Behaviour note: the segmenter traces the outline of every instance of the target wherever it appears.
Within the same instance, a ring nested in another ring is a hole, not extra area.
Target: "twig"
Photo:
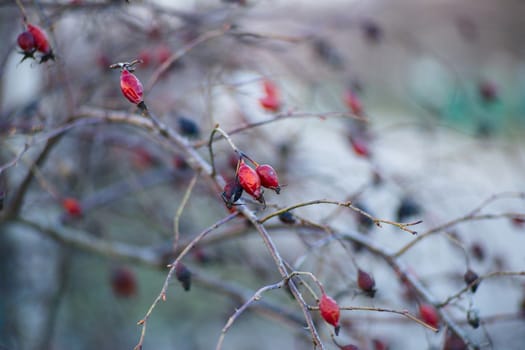
[[[285,212],[301,207],[319,204],[332,204],[340,206],[349,208],[354,211],[360,214],[365,216],[371,220],[379,227],[381,227],[381,223],[392,225],[402,230],[410,233],[414,235],[418,233],[408,228],[408,226],[412,226],[421,223],[421,221],[418,221],[410,223],[400,223],[388,220],[382,219],[377,218],[363,210],[353,205],[351,201],[343,202],[336,201],[330,200],[314,200],[312,201],[306,202],[293,205],[269,214],[258,221],[261,223],[263,223],[271,218],[279,215]]]
[[[220,29],[207,32],[190,43],[175,52],[154,71],[146,85],[145,91],[149,92],[158,80],[169,68],[172,64],[185,55],[191,50],[197,46],[209,40],[223,36],[231,28],[228,26],[224,26],[226,27]]]
[[[469,290],[475,285],[480,283],[482,280],[487,279],[494,277],[501,276],[525,276],[525,271],[496,271],[480,276],[469,284],[467,285],[459,291],[448,297],[442,302],[437,304],[437,307],[443,307],[447,305],[452,301],[460,297]]]
[[[180,235],[180,228],[179,221],[185,207],[189,199],[199,176],[199,173],[196,173],[191,180],[186,191],[185,192],[181,202],[175,214],[173,222],[174,236],[173,251],[176,252]]]
[[[213,146],[214,136],[216,133],[220,133],[223,138],[227,140],[227,141],[231,147],[239,156],[242,154],[241,152],[235,145],[228,134],[223,130],[220,128],[219,124],[216,124],[210,135],[208,143],[208,146],[210,158],[210,162],[212,169],[211,176],[215,176],[216,172],[214,157]]]
[[[252,304],[256,301],[260,300],[264,292],[280,288],[284,285],[284,281],[280,281],[280,282],[262,287],[254,293],[252,297],[247,300],[241,307],[237,309],[234,313],[228,320],[224,327],[222,328],[221,333],[216,346],[216,350],[221,350],[224,339],[228,331],[234,323],[239,316]]]
[[[429,230],[421,234],[413,240],[408,243],[397,251],[393,256],[397,258],[404,254],[418,243],[424,239],[456,225],[460,223],[474,221],[483,220],[487,220],[501,218],[510,218],[521,217],[525,216],[523,213],[501,213],[499,214],[486,214],[474,215],[468,214],[464,216],[450,221]]]
[[[29,144],[27,143],[25,143],[23,148],[12,160],[5,164],[0,167],[0,174],[4,172],[7,169],[11,167],[16,165],[21,158],[26,152],[29,148]]]
[[[298,113],[288,112],[286,113],[278,114],[273,118],[257,122],[252,123],[232,129],[226,132],[229,136],[251,129],[264,125],[283,120],[293,118],[316,117],[314,118],[337,117],[353,117],[353,115],[346,112],[333,112],[311,113]],[[198,148],[210,143],[208,141],[204,140],[200,140],[192,144],[193,147]],[[214,138],[213,142],[219,140],[219,138]]]
[[[201,232],[181,251],[177,257],[169,266],[170,268],[162,288],[159,294],[151,305],[143,318],[137,324],[142,326],[141,335],[137,344],[134,349],[136,350],[140,350],[142,347],[146,332],[146,324],[154,309],[161,300],[166,301],[166,293],[171,279],[175,271],[177,265],[184,256],[205,236],[215,229],[235,218],[240,213],[235,212],[223,218]]]
[[[384,312],[398,314],[403,316],[423,326],[436,333],[440,330],[428,324],[422,320],[417,317],[413,315],[407,310],[400,310],[385,308],[375,307],[353,306],[341,306],[340,308],[341,310],[360,311],[369,311]],[[319,310],[319,306],[311,306],[310,309],[313,310]]]

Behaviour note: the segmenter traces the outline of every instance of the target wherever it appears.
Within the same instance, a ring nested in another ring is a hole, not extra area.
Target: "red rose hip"
[[[63,208],[67,214],[71,216],[72,217],[78,217],[82,216],[82,208],[79,202],[74,198],[69,197],[64,199],[63,198],[62,204]]]
[[[336,301],[332,298],[323,293],[319,302],[319,308],[322,318],[328,323],[334,326],[334,330],[336,335],[338,335],[340,328],[339,320],[340,318],[340,309]]]
[[[250,167],[242,160],[237,172],[239,183],[246,192],[257,200],[261,201],[262,199],[261,184],[261,180],[259,176],[255,170]]]
[[[277,174],[274,169],[270,165],[266,164],[256,166],[256,171],[260,178],[262,186],[273,190],[279,195],[280,189],[279,182]]]
[[[137,105],[143,102],[143,88],[142,84],[138,78],[134,74],[130,73],[126,68],[121,71],[120,84],[121,90],[124,96],[132,103]]]
[[[439,328],[439,316],[436,309],[431,305],[429,304],[421,304],[419,307],[419,312],[421,317],[424,322],[431,326],[435,328]]]
[[[54,56],[46,34],[41,28],[37,26],[32,24],[27,25],[28,32],[29,32],[33,35],[36,50],[42,53],[41,62],[44,62],[50,59],[54,60]]]

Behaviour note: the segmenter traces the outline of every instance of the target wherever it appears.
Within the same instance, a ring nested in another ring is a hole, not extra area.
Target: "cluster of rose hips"
[[[241,152],[238,161],[234,180],[231,181],[226,184],[222,193],[222,197],[228,208],[231,208],[234,204],[241,196],[244,191],[258,201],[264,204],[265,202],[262,187],[274,190],[278,195],[280,192],[280,187],[277,174],[273,167],[267,164],[259,164]],[[245,159],[252,163],[254,165],[255,169],[247,164]]]
[[[22,51],[21,53],[25,56],[21,59],[23,61],[28,58],[35,59],[34,54],[39,51],[42,55],[40,57],[40,63],[55,59],[55,57],[48,40],[47,36],[43,30],[39,27],[35,25],[31,24],[27,24],[27,30],[18,35],[17,41],[18,45]]]

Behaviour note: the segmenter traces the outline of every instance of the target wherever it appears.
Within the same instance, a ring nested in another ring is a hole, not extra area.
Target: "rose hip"
[[[277,174],[274,169],[270,165],[266,164],[256,166],[256,171],[260,178],[261,184],[263,187],[268,188],[274,190],[278,195],[280,190],[279,182]]]
[[[319,308],[322,318],[328,323],[334,326],[334,330],[336,335],[338,335],[340,328],[339,320],[340,318],[340,309],[336,301],[332,298],[323,293],[319,302]]]

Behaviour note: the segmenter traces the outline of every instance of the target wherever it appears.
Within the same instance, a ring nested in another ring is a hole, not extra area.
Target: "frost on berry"
[[[328,323],[334,327],[335,334],[338,335],[340,328],[339,320],[340,318],[340,309],[338,305],[334,299],[330,297],[323,293],[319,302],[319,308],[322,318]]]

